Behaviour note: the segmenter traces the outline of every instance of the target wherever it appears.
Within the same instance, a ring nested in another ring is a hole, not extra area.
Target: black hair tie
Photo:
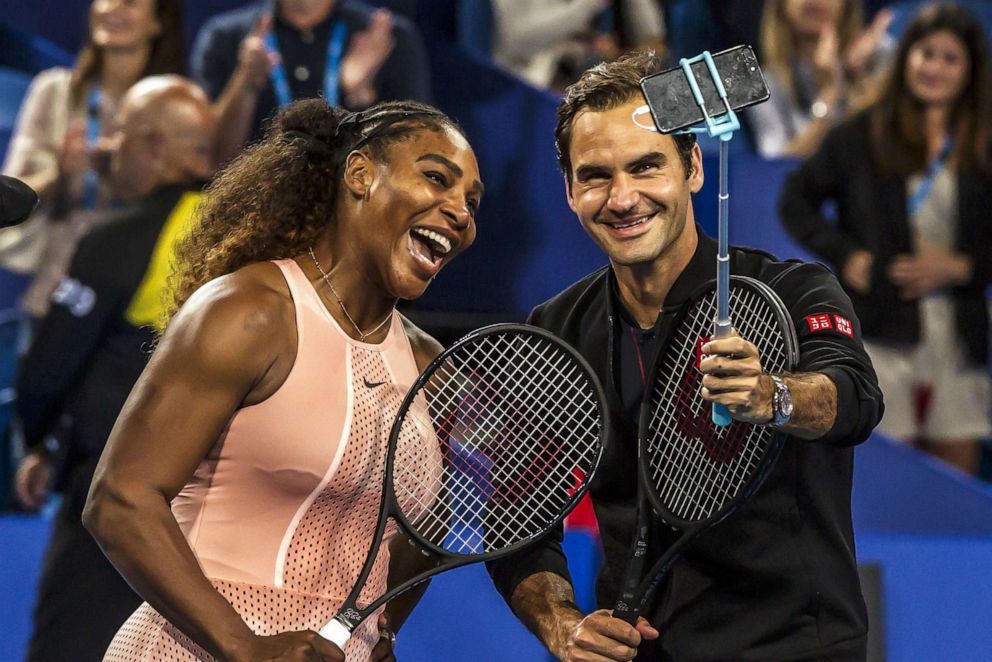
[[[346,114],[340,121],[335,129],[335,135],[336,137],[341,135],[347,127],[354,125],[357,130],[363,121],[362,115],[362,111],[354,111]]]
[[[358,138],[351,146],[348,151],[359,149],[394,124],[418,117],[434,117],[444,119],[448,118],[442,112],[435,109],[405,109],[387,108],[367,114],[367,111],[353,112],[345,116],[339,124],[336,134],[340,133],[343,127],[353,125],[358,129]],[[375,126],[366,132],[361,131],[361,124],[377,123]]]
[[[297,141],[301,141],[304,145],[309,153],[328,157],[333,155],[333,151],[330,145],[318,138],[306,132],[295,130],[288,130],[283,133],[283,137],[289,142]]]

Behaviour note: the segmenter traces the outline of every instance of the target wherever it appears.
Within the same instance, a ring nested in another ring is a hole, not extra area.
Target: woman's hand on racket
[[[741,338],[734,329],[729,337],[718,339],[713,339],[703,345],[700,370],[703,374],[701,396],[707,401],[723,404],[734,419],[745,422],[761,424],[766,423],[773,418],[772,404],[774,385],[768,376],[763,374],[758,349],[751,343]]]
[[[384,612],[379,615],[377,623],[378,629],[380,634],[380,638],[371,652],[370,658],[371,662],[396,662],[395,651],[394,653],[396,635],[390,627],[390,622],[387,614]]]
[[[625,662],[633,659],[637,654],[637,649],[643,639],[656,639],[660,634],[643,617],[639,617],[635,627],[620,619],[612,617],[612,611],[603,609],[589,614],[571,626],[567,636],[558,648],[560,652],[556,653],[563,662]]]

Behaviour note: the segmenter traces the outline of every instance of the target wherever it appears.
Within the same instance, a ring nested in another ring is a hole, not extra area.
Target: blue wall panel
[[[0,660],[13,662],[23,660],[27,647],[27,641],[31,631],[31,612],[44,548],[48,538],[49,522],[37,517],[0,516]]]
[[[885,618],[885,646],[888,662],[988,662],[992,655],[992,537],[881,535],[862,533],[858,537],[858,553],[860,562],[878,562],[882,569],[882,589]]]

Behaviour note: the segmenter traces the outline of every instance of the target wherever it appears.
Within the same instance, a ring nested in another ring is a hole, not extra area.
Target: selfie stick
[[[696,102],[703,114],[705,126],[686,129],[681,132],[704,133],[719,140],[719,187],[717,279],[717,307],[713,338],[718,339],[730,336],[732,326],[729,314],[729,263],[728,230],[729,197],[728,186],[728,145],[735,131],[740,130],[740,123],[736,114],[730,106],[724,86],[709,51],[705,51],[700,55],[691,59],[681,58],[680,64]],[[701,61],[705,62],[709,75],[723,103],[725,112],[714,117],[708,112],[691,65]],[[728,426],[732,420],[725,406],[714,403],[712,413],[713,424],[720,426]]]

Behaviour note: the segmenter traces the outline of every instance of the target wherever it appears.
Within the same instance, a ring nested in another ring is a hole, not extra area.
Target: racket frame
[[[586,493],[602,458],[604,446],[609,433],[609,413],[602,384],[588,362],[570,345],[546,330],[528,324],[502,323],[486,326],[468,333],[435,357],[414,382],[396,413],[388,441],[384,469],[382,500],[373,537],[365,562],[352,590],[333,619],[320,630],[319,634],[342,649],[356,628],[382,605],[440,573],[475,563],[493,560],[513,553],[541,538],[565,519]],[[476,554],[459,554],[448,551],[419,534],[403,514],[392,486],[392,473],[397,443],[406,415],[425,385],[450,356],[468,344],[477,342],[483,336],[509,333],[536,336],[558,347],[572,358],[585,373],[594,392],[600,423],[598,452],[588,472],[576,487],[565,507],[543,531],[498,550]],[[357,601],[377,558],[390,516],[424,555],[435,557],[434,565],[390,589],[363,608],[358,608]]]
[[[633,543],[621,586],[621,594],[615,605],[614,616],[633,625],[670,569],[699,533],[722,522],[759,489],[774,467],[788,434],[777,428],[757,468],[737,496],[722,506],[715,514],[702,520],[688,521],[672,513],[664,504],[651,486],[649,448],[651,391],[646,391],[639,414],[637,487],[638,511]],[[799,347],[795,328],[784,304],[772,288],[760,281],[746,276],[729,276],[730,285],[738,283],[756,290],[766,299],[777,318],[786,340],[787,370],[794,370],[799,360]],[[683,533],[653,565],[647,574],[643,574],[653,516],[657,516],[667,525]],[[682,307],[672,327],[673,331],[679,328],[695,303],[718,286],[714,279],[699,287]],[[653,389],[664,353],[657,355],[650,382]]]

